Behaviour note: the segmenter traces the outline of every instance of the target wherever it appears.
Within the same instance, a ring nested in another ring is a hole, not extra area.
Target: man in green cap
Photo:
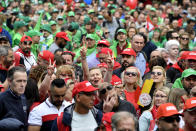
[[[131,44],[127,41],[127,31],[124,29],[119,29],[117,32],[117,38],[116,36],[117,41],[114,41],[112,47],[111,45],[111,49],[112,49],[114,53],[114,57],[116,58],[121,54],[123,50],[127,48],[131,48]]]
[[[53,21],[53,20],[48,23],[50,24],[53,36],[54,37],[55,37],[57,32],[60,32],[60,30],[57,30],[57,25],[56,21]]]
[[[52,10],[51,15],[52,16],[51,20],[56,20],[57,17],[59,12],[58,9],[57,10],[56,8]]]
[[[32,39],[31,51],[34,55],[37,59],[37,56],[40,50],[39,44],[40,38],[40,36],[44,35],[38,31],[34,30],[31,30],[25,33],[26,35],[31,37]]]
[[[68,14],[67,21],[68,23],[75,22],[75,13],[73,11],[69,11]]]
[[[97,49],[96,51],[97,44],[96,43],[96,39],[94,35],[95,34],[87,34],[86,37],[86,41],[83,43],[87,45],[83,45],[87,47],[86,58],[87,56],[87,62],[89,66],[90,64],[88,63],[92,63],[92,61],[95,57],[96,59]],[[75,59],[77,59],[80,55],[80,50],[84,47],[80,47],[77,51],[76,54]],[[89,68],[91,68],[90,66]]]
[[[13,26],[14,26],[15,33],[13,37],[13,42],[12,47],[18,46],[22,37],[22,36],[27,29],[26,27],[26,23],[22,21],[15,21]]]
[[[173,85],[172,88],[184,88],[187,93],[189,94],[191,89],[195,86],[196,86],[196,70],[190,68],[185,70],[182,72],[182,74],[181,78],[176,79],[176,80]]]
[[[59,30],[60,32],[62,25],[63,27],[64,21],[63,16],[58,16],[57,19],[57,30]]]
[[[48,50],[50,46],[53,42],[54,41],[53,38],[51,27],[49,24],[44,24],[46,25],[41,26],[41,31],[42,29],[43,36],[41,36],[40,41],[40,51],[47,50]]]

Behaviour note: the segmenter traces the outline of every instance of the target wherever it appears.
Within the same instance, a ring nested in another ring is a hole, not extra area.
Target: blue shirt
[[[143,76],[146,69],[146,60],[143,54],[139,52],[140,53],[137,53],[135,64],[136,67],[140,70],[141,76]]]

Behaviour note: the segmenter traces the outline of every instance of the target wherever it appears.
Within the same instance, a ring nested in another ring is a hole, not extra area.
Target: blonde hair
[[[163,75],[165,78],[165,80],[163,82],[164,86],[166,83],[166,73],[165,69],[161,66],[153,66],[152,71],[155,69],[161,69],[163,73]]]
[[[161,86],[163,87],[158,88],[154,91],[153,96],[152,103],[150,109],[149,110],[150,112],[155,104],[154,101],[155,103],[154,97],[157,91],[160,91],[164,93],[165,95],[166,93],[167,98],[168,98],[170,90],[171,89],[165,86]]]
[[[57,69],[56,73],[56,77],[59,78],[61,73],[64,72],[67,74],[73,74],[74,70],[73,66],[69,65],[63,65],[58,68]],[[74,77],[73,75],[72,77]]]
[[[136,69],[137,72],[137,76],[138,78],[135,86],[138,87],[136,86],[140,86],[141,87],[143,82],[142,79],[141,74],[138,68],[133,66],[127,68],[122,72],[121,76],[123,85],[125,85],[124,74],[125,73],[127,69]]]

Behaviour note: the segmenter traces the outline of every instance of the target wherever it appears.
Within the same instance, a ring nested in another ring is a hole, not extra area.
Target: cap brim
[[[66,41],[70,41],[71,40],[67,37],[63,37]]]
[[[100,43],[96,45],[105,45],[109,47],[109,45],[105,43]]]
[[[196,60],[196,56],[187,56],[186,60],[187,59],[191,59]]]
[[[196,106],[193,107],[185,110],[189,111],[193,111],[196,110]]]
[[[186,78],[190,76],[196,76],[196,74],[188,74],[183,77]]]

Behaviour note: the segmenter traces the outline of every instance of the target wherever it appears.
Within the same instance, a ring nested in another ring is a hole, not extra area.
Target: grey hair
[[[176,40],[170,40],[166,42],[165,47],[168,51],[172,48],[171,47],[175,45],[179,47],[180,45],[178,41]]]
[[[156,50],[160,51],[162,55],[163,51],[164,52],[168,54],[169,54],[168,50],[164,48],[157,48]]]
[[[117,127],[119,122],[126,119],[127,118],[132,118],[135,124],[135,131],[137,131],[138,127],[138,119],[131,113],[124,111],[120,111],[122,112],[118,112],[113,115],[111,119],[112,123],[111,122],[112,130],[115,131],[116,131]]]
[[[7,56],[8,55],[8,51],[13,49],[9,48],[11,47],[5,46],[0,46],[0,56]]]

